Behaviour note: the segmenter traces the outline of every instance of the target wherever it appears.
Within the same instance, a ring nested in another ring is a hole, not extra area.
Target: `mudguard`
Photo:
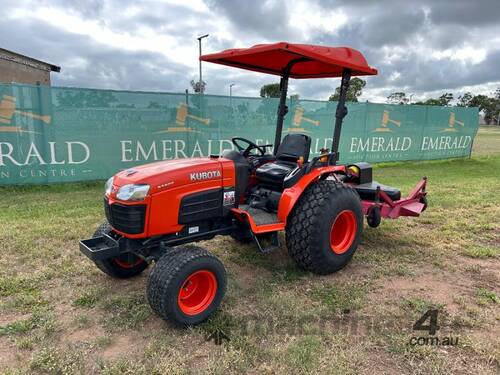
[[[279,202],[277,214],[279,221],[286,224],[287,218],[290,213],[302,194],[310,184],[316,181],[336,172],[345,172],[345,165],[338,165],[336,166],[328,166],[315,168],[305,175],[293,186],[284,190]]]

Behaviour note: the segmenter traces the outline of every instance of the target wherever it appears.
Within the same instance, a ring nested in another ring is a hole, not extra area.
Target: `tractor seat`
[[[376,190],[379,185],[382,191],[383,191],[394,201],[400,200],[401,196],[401,192],[397,189],[386,185],[381,184],[376,181],[371,181],[373,182],[362,184],[352,186],[358,193],[362,200],[374,201],[376,197]]]
[[[302,157],[305,164],[308,160],[310,151],[311,139],[309,136],[302,134],[287,134],[284,138],[279,147],[276,154],[276,161],[264,164],[256,170],[256,176],[260,183],[275,188],[282,188],[284,179],[291,171],[297,167],[297,162],[300,157]]]
[[[267,163],[263,165],[256,170],[256,175],[259,181],[265,184],[274,185],[282,185],[283,181],[287,174],[297,167],[297,163],[292,163],[276,161],[276,162]]]

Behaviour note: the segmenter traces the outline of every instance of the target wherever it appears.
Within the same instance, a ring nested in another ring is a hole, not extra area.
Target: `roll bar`
[[[329,159],[329,164],[334,165],[339,161],[339,153],[338,151],[340,142],[341,130],[344,117],[347,115],[348,111],[345,105],[347,93],[349,87],[351,75],[351,69],[343,68],[339,97],[335,115],[335,125],[332,137],[331,156]],[[283,69],[280,81],[280,99],[277,114],[277,121],[273,153],[276,155],[281,142],[284,119],[288,112],[288,108],[286,104],[286,100],[288,88],[288,84],[290,72],[293,66],[298,63],[301,62],[309,61],[309,58],[301,57],[290,61],[284,69]]]

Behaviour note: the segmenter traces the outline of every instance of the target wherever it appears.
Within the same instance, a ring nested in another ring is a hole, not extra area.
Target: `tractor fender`
[[[344,164],[339,166],[330,166],[315,168],[303,176],[301,178],[296,184],[291,187],[284,190],[279,202],[277,214],[279,221],[286,224],[287,218],[290,213],[302,194],[307,188],[311,184],[320,179],[324,178],[328,175],[337,172],[345,172],[345,168]]]

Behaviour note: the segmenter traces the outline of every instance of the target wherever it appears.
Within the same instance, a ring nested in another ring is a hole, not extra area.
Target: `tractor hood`
[[[222,167],[218,158],[210,158],[202,158],[180,159],[157,162],[127,169],[118,173],[114,177],[113,186],[115,191],[122,186],[129,184],[146,184],[150,185],[150,195],[167,188],[172,188],[207,180],[222,180]]]

